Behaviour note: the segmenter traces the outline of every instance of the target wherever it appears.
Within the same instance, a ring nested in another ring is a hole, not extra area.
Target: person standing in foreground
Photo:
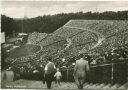
[[[59,68],[57,68],[57,71],[54,76],[56,78],[56,82],[59,86],[60,85],[60,81],[62,76],[61,71],[60,73]]]
[[[51,58],[49,56],[48,61],[48,62],[45,67],[44,72],[44,76],[47,86],[48,89],[52,88],[51,87],[52,82],[54,77],[54,74],[56,70],[55,64],[52,62],[51,63]]]
[[[79,58],[80,56],[80,58],[81,59],[77,60],[74,68],[74,78],[77,85],[79,89],[83,89],[83,84],[85,83],[85,79],[87,74],[87,71],[89,71],[89,66],[88,61],[83,59],[83,54],[80,54]]]

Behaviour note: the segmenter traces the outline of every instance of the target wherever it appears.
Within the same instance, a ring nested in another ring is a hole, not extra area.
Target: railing
[[[124,62],[124,60],[120,62],[106,64],[98,65],[90,65],[90,70],[88,74],[87,75],[86,81],[92,83],[109,83],[113,84],[116,83],[123,84],[127,82],[128,74],[128,60],[127,58]],[[66,69],[61,71],[63,76],[62,79],[62,81],[67,81],[67,82],[69,81],[74,82],[73,72],[73,68],[71,69]]]

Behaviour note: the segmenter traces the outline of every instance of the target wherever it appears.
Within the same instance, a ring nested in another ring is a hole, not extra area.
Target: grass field
[[[10,57],[8,58],[18,58],[23,56],[27,56],[32,54],[40,50],[41,49],[40,46],[36,45],[32,45],[26,44],[28,45],[24,45],[20,47],[16,48],[10,52],[8,56]]]

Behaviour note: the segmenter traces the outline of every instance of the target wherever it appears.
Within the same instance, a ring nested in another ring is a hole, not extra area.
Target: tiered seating
[[[46,58],[47,56],[51,56],[52,57],[54,62],[58,67],[65,66],[65,65],[71,68],[73,67],[72,63],[74,63],[76,59],[77,58],[73,58],[78,56],[80,51],[83,50],[90,54],[94,53],[98,53],[99,55],[99,56],[96,57],[100,58],[100,55],[101,55],[111,52],[113,47],[116,48],[124,44],[124,36],[125,32],[122,32],[128,29],[128,24],[126,21],[122,21],[102,20],[72,20],[70,21],[62,27],[57,30],[53,33],[52,34],[38,33],[33,33],[29,35],[28,39],[28,43],[35,44],[41,46],[41,50],[37,53],[30,56],[26,56],[16,60],[10,60],[10,62],[12,61],[16,61],[14,65],[18,66],[18,68],[21,68],[22,67],[22,63],[19,67],[17,63],[20,63],[25,62],[30,64],[28,69],[27,63],[23,65],[23,68],[27,68],[26,70],[31,71],[38,67],[42,64],[44,68],[44,66],[47,60]],[[96,45],[99,39],[100,37],[100,39],[105,38],[100,44],[95,47],[96,48],[90,49],[95,45]],[[69,39],[71,40],[71,46],[70,44],[67,49],[66,46],[70,43],[66,40]],[[64,62],[60,61],[64,58],[67,60]],[[99,63],[98,59],[97,59],[96,63]],[[69,28],[71,27],[78,27],[76,28]],[[78,28],[83,28],[83,30],[81,29]],[[93,58],[94,60],[97,58]],[[21,70],[19,69],[18,69],[19,71]],[[101,36],[98,35],[100,34]],[[102,56],[103,57],[106,55]]]
[[[44,39],[38,44],[43,47],[48,46],[52,46],[52,44],[59,42],[63,41],[62,42],[67,40],[65,38],[58,35],[53,35],[55,34],[51,35],[50,35]]]
[[[126,34],[126,31],[128,31],[127,29],[128,27],[128,23],[125,21],[108,20],[107,20],[71,20],[66,24],[63,26],[68,27],[66,26],[71,27],[73,27],[86,29],[90,30],[95,31],[103,35],[105,39],[98,47],[93,50],[92,49],[92,53],[94,50],[94,53],[102,53],[106,51],[108,51],[114,47],[116,47],[120,46],[124,44],[124,40],[128,34]],[[125,38],[124,36],[125,33]]]
[[[80,44],[78,45],[84,44],[89,42],[93,42],[94,40],[96,43],[98,38],[96,37],[98,36],[90,32],[86,31],[73,37],[71,39],[74,45],[75,44]]]
[[[124,46],[125,42],[125,39],[123,38],[125,38],[123,34],[125,33],[118,33],[117,35],[107,38],[102,42],[102,44],[93,50],[91,50],[98,53],[102,53],[110,50],[116,47],[123,46]]]
[[[69,28],[65,27],[62,27],[58,29],[54,32],[53,33],[54,35],[58,35],[65,38],[69,38],[76,34],[80,32],[82,32],[82,30],[74,29]]]
[[[128,27],[128,22],[127,21],[123,21],[119,20],[121,21],[117,20],[71,20],[66,24],[63,26],[69,26],[73,27],[82,28],[86,29],[93,30],[100,33],[106,37],[107,37],[114,34],[119,31],[120,32],[126,31]]]
[[[41,40],[47,36],[47,34],[46,33],[42,33],[34,32],[35,33],[30,33],[28,37],[28,42],[26,43],[31,44],[36,44],[41,41]]]

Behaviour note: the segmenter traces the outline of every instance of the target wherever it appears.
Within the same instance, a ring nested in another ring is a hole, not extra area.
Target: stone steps
[[[83,87],[83,90],[128,90],[128,82],[122,85],[118,84],[113,84],[115,85],[100,83],[102,84],[98,83],[94,83],[96,84],[92,83],[85,83]],[[42,90],[47,89],[47,87],[45,83],[44,85],[42,81],[27,80],[17,80],[17,81],[5,84],[11,86],[26,86],[24,88],[28,89],[26,88],[35,89],[35,88],[38,89],[44,89]],[[54,90],[61,90],[68,89],[77,90],[78,88],[76,84],[74,83],[76,82],[61,82],[61,84],[59,85],[54,82],[52,82],[52,87],[50,87]],[[18,87],[22,89],[24,87]]]
[[[88,90],[128,90],[128,83],[124,84],[125,85],[115,84],[114,85],[108,84],[103,84],[95,83],[97,84],[89,83],[85,83],[83,89]],[[75,83],[64,83],[62,82],[60,87],[58,88],[61,89],[65,89],[63,88],[68,89],[77,89],[77,85],[76,87]],[[68,88],[65,88],[66,87]],[[57,89],[57,88],[56,87],[56,89]]]

